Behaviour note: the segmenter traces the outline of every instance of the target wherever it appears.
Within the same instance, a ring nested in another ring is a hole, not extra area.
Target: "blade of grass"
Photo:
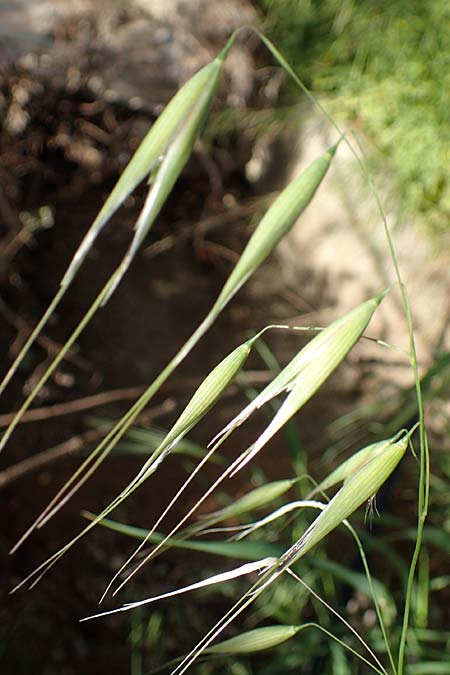
[[[283,549],[279,546],[265,542],[234,542],[212,541],[194,541],[186,539],[171,538],[168,542],[169,546],[182,549],[201,552],[219,556],[252,561],[256,561],[268,557],[273,557],[281,555]],[[158,532],[154,532],[148,537],[149,531],[145,529],[123,524],[106,518],[99,520],[99,525],[120,533],[131,538],[139,540],[147,540],[153,543],[160,543],[166,536]],[[91,521],[96,520],[98,516],[89,512],[85,511],[81,514]]]

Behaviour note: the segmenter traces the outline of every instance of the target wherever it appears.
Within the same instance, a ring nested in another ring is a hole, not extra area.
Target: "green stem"
[[[414,335],[412,313],[408,293],[402,279],[392,239],[379,195],[371,176],[367,173],[366,175],[375,198],[382,221],[394,269],[399,285],[407,323],[409,338],[410,361],[413,374],[418,405],[420,446],[420,463],[418,493],[417,524],[416,540],[410,565],[406,590],[402,627],[399,645],[397,669],[397,675],[403,675],[406,643],[408,629],[414,578],[422,546],[424,528],[428,512],[430,483],[430,459],[425,424],[425,415]]]
[[[41,528],[69,500],[97,469],[124,435],[155,394],[206,332],[218,316],[214,306],[209,313],[187,341],[148,388],[115,425],[99,445],[95,448],[87,459],[71,477],[50,503],[45,510],[15,545],[11,550],[11,554],[15,552],[36,527]],[[66,345],[68,349],[97,308],[114,280],[114,274],[97,297],[90,309]],[[28,398],[8,430],[11,433],[25,410],[25,405],[30,402]],[[80,474],[83,474],[80,480],[67,492],[69,488]],[[63,355],[59,354],[57,363],[54,362],[51,367],[56,367]],[[37,387],[42,383],[42,378]]]
[[[10,380],[16,372],[27,352],[41,331],[51,315],[56,308],[65,293],[66,288],[60,287],[58,291],[42,317],[28,338],[12,364],[0,384],[0,395],[3,393]]]
[[[353,536],[358,548],[368,582],[381,630],[391,666],[394,673],[396,672],[396,668],[386,629],[382,615],[382,613],[373,584],[372,575],[371,575],[367,559],[362,542],[354,528],[348,523],[348,527]]]
[[[71,335],[40,379],[15,415],[5,432],[0,442],[0,451],[3,449],[20,421],[24,413],[26,412],[38,393],[58,366],[84,329],[101,304],[110,287],[114,282],[116,272],[110,278],[98,295],[87,312]],[[37,330],[52,312],[66,290],[61,287],[47,311],[30,337],[21,354],[33,340]]]
[[[404,669],[404,660],[414,578],[422,544],[424,526],[428,512],[430,460],[425,425],[425,415],[418,367],[411,308],[407,291],[403,282],[387,220],[381,202],[379,195],[371,175],[367,168],[365,160],[361,160],[348,139],[344,138],[345,142],[350,149],[367,181],[374,197],[382,222],[396,278],[399,284],[407,323],[409,339],[409,352],[410,362],[413,374],[418,405],[420,428],[420,469],[418,491],[418,516],[416,541],[410,566],[405,597],[405,603],[401,635],[399,645],[397,675],[403,675]],[[328,113],[309,91],[280,53],[267,37],[254,27],[253,29],[272,54],[301,90],[338,132],[342,136],[342,131]],[[360,151],[364,154],[359,146]]]

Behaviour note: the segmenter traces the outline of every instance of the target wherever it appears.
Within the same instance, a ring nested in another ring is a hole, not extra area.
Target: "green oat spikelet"
[[[404,455],[408,446],[410,433],[406,433],[400,440],[386,439],[384,449],[380,449],[375,456],[364,464],[343,486],[331,500],[298,541],[284,553],[280,560],[276,575],[285,568],[296,562],[315,546],[334,529],[347,518],[360,506],[375,495],[393,471]]]
[[[386,440],[382,440],[368,445],[355,453],[350,457],[344,461],[335,469],[309,493],[306,499],[309,499],[318,493],[326,490],[334,486],[338,483],[348,481],[354,474],[354,473],[370,460],[386,449]],[[390,438],[389,441],[392,442],[396,441],[403,432],[401,431]]]
[[[186,129],[189,128],[191,149],[196,137],[201,130],[216,91],[224,60],[228,51],[227,46],[213,61],[205,66],[186,82],[170,101],[144,138],[120,177],[82,242],[62,280],[61,285],[66,288],[70,284],[96,238],[115,212],[143,179],[154,173],[155,179],[161,169],[167,179],[166,164],[171,165],[171,172],[180,174],[190,152],[184,148],[184,162],[179,161],[176,170],[166,157],[171,156],[171,147],[179,145],[181,137],[186,134]],[[147,230],[150,221],[147,217]]]
[[[250,654],[272,648],[279,645],[295,636],[302,628],[302,626],[290,625],[275,625],[273,626],[265,626],[248,631],[207,648],[204,652],[206,654]]]
[[[253,445],[242,455],[242,460],[234,470],[234,474],[244,467],[300,408],[307,402],[342,361],[360,338],[386,292],[385,291],[359,305],[326,328],[308,343],[281,373],[278,377],[278,383],[271,391],[271,398],[274,392],[280,393],[280,388],[290,390],[289,395],[269,425]],[[264,390],[261,395],[260,404],[256,400],[250,406],[253,410],[267,400],[267,394]]]
[[[237,347],[220,362],[209,374],[199,386],[173,426],[145,464],[135,480],[150,475],[178,442],[208,413],[234,379],[243,366],[249,355],[254,342],[257,337],[248,340]]]
[[[327,172],[338,147],[338,142],[314,161],[282,191],[266,213],[254,232],[235,267],[223,288],[214,306],[216,309],[223,308],[241,287],[270,254],[280,241],[286,235],[309,204]]]
[[[213,438],[209,445],[214,443],[223,436],[239,426],[254,412],[274,398],[283,393],[292,391],[296,385],[300,376],[305,373],[308,366],[331,346],[334,340],[343,340],[342,336],[350,333],[353,320],[357,323],[360,316],[364,319],[367,311],[367,324],[376,308],[388,291],[384,291],[365,303],[358,306],[343,316],[334,321],[331,325],[324,329],[305,345],[297,354],[263,390],[234,418]]]
[[[240,498],[223,508],[200,517],[202,522],[202,526],[207,527],[214,522],[217,523],[227,519],[235,517],[263,507],[269,504],[274,500],[282,496],[298,482],[298,479],[285,479],[267,483],[256,488],[247,493]]]

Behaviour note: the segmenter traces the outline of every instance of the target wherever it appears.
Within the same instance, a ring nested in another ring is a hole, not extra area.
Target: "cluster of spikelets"
[[[223,480],[241,470],[318,390],[362,336],[386,292],[382,292],[358,306],[321,331],[301,349],[281,372],[232,420],[213,439],[210,448],[131,557],[116,574],[107,591],[148,541],[158,543],[116,588],[116,593],[135,572],[167,545],[174,545],[174,536],[188,519]],[[32,342],[69,287],[99,233],[128,196],[143,179],[148,178],[150,186],[145,203],[136,223],[134,236],[124,257],[69,340],[24,404],[2,439],[3,448],[26,409],[98,308],[108,300],[124,275],[188,159],[210,111],[225,58],[233,42],[234,36],[222,52],[181,88],[143,140],[81,244],[63,278],[59,292],[3,381],[1,391],[7,385]],[[373,497],[401,460],[408,445],[410,433],[403,431],[396,436],[364,448],[342,464],[315,491],[319,493],[341,482],[343,486],[327,504],[308,499],[287,504],[266,518],[247,527],[235,539],[241,540],[253,531],[290,510],[306,507],[320,508],[320,513],[298,541],[280,555],[250,561],[237,568],[173,592],[125,605],[114,611],[123,611],[189,590],[255,572],[260,573],[257,581],[232,612],[173,672],[183,672],[199,653],[248,653],[273,646],[293,636],[308,625],[264,627],[215,645],[209,644],[226,624],[284,572],[294,574],[290,568],[365,502]],[[85,461],[19,541],[14,551],[34,529],[42,527],[92,474],[124,435],[160,387],[214,322],[218,315],[292,227],[312,199],[327,172],[337,149],[337,144],[315,161],[282,191],[259,223],[213,306],[199,327],[160,374]],[[84,535],[144,483],[173,451],[177,445],[212,408],[242,369],[256,341],[268,327],[236,348],[213,369],[195,392],[182,413],[134,478],[109,505],[72,540],[19,584],[35,583]],[[219,477],[167,536],[161,536],[155,530],[189,484],[222,443],[257,410],[275,398],[284,397],[284,401],[269,424],[255,440]],[[199,520],[200,524],[181,532],[180,541],[200,531],[204,531],[232,516],[283,495],[298,479],[270,483],[253,491],[231,506]],[[372,652],[377,672],[386,672]]]

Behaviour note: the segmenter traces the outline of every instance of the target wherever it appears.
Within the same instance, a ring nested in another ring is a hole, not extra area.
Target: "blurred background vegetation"
[[[264,22],[265,29],[309,88],[327,98],[333,115],[354,125],[369,137],[373,144],[375,167],[388,172],[392,190],[399,202],[402,220],[412,216],[433,234],[448,242],[450,211],[450,180],[448,174],[450,159],[449,110],[450,73],[449,66],[450,22],[450,4],[444,0],[400,0],[393,2],[385,0],[257,0]]]

